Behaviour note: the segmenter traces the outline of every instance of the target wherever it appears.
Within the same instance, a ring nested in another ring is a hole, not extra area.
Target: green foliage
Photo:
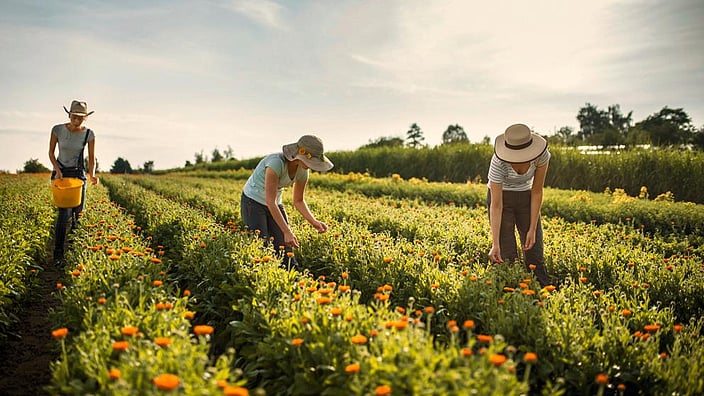
[[[26,161],[24,165],[23,172],[26,173],[46,173],[50,172],[50,169],[49,169],[38,161],[38,159],[31,159],[27,161]]]

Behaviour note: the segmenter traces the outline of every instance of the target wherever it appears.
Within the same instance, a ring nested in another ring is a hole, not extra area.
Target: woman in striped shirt
[[[543,236],[540,218],[540,213],[543,196],[543,187],[550,157],[546,139],[534,133],[524,124],[515,124],[508,127],[504,133],[496,138],[488,176],[488,187],[487,201],[489,212],[492,246],[488,257],[494,262],[501,263],[507,260],[514,261],[518,259],[518,250],[514,233],[517,227],[524,255],[526,269],[533,272],[543,287],[551,284],[545,265],[543,246]]]

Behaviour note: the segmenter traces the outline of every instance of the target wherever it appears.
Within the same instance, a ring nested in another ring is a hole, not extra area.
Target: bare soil
[[[52,294],[62,273],[49,259],[43,265],[44,270],[39,271],[36,284],[32,287],[29,298],[24,302],[18,315],[20,321],[13,326],[10,338],[0,345],[0,395],[29,395],[33,396],[47,394],[43,387],[49,385],[51,379],[50,362],[57,360],[59,356],[58,344],[51,337],[51,324],[49,318],[49,310],[58,304],[57,300],[53,298]]]

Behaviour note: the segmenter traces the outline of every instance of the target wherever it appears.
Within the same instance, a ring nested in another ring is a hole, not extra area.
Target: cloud
[[[267,0],[232,0],[229,6],[230,9],[261,25],[271,28],[285,30],[286,27],[282,20],[281,15],[283,8],[281,5],[273,1]]]

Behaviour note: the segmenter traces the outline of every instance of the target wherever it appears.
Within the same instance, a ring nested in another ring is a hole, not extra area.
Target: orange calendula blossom
[[[304,343],[304,339],[300,338],[294,338],[291,340],[291,344],[294,346],[299,346],[303,344]]]
[[[487,344],[492,342],[493,340],[493,336],[489,335],[478,334],[476,337],[479,342],[485,343]]]
[[[170,345],[172,343],[171,342],[170,338],[166,337],[156,337],[154,340],[155,344],[161,347],[166,347]]]
[[[347,365],[345,368],[345,373],[348,374],[354,374],[359,372],[360,370],[360,364],[358,363],[354,363]]]
[[[599,373],[595,378],[595,381],[597,384],[604,385],[608,384],[609,379],[607,375],[603,373]]]
[[[126,341],[115,341],[112,345],[112,349],[115,351],[124,351],[128,349],[129,347],[129,343]]]
[[[223,388],[223,395],[228,396],[248,396],[250,391],[246,388],[238,386],[227,386]]]
[[[120,370],[116,368],[111,368],[108,373],[108,377],[112,380],[116,380],[120,378],[122,374]]]
[[[138,333],[138,328],[134,326],[126,326],[121,329],[121,333],[124,335],[128,336],[132,336]]]
[[[502,365],[506,362],[507,358],[505,355],[499,354],[490,354],[489,356],[489,360],[494,366],[498,367]]]
[[[208,335],[212,334],[214,332],[214,328],[212,326],[208,325],[195,325],[193,329],[194,333],[199,336]]]
[[[351,337],[351,341],[353,344],[360,345],[366,344],[368,340],[366,336],[362,335],[356,335]]]
[[[68,330],[66,327],[62,327],[54,330],[51,333],[53,338],[55,339],[59,339],[63,338],[68,334]]]
[[[533,363],[537,362],[538,358],[537,354],[533,352],[526,352],[524,356],[524,361],[527,363]]]
[[[378,396],[389,396],[392,394],[392,390],[391,386],[387,385],[380,385],[382,386],[378,386],[375,390],[375,395]]]
[[[180,380],[178,376],[173,374],[165,373],[167,374],[161,374],[153,379],[153,383],[161,390],[165,390],[170,391],[175,389],[180,385]]]

